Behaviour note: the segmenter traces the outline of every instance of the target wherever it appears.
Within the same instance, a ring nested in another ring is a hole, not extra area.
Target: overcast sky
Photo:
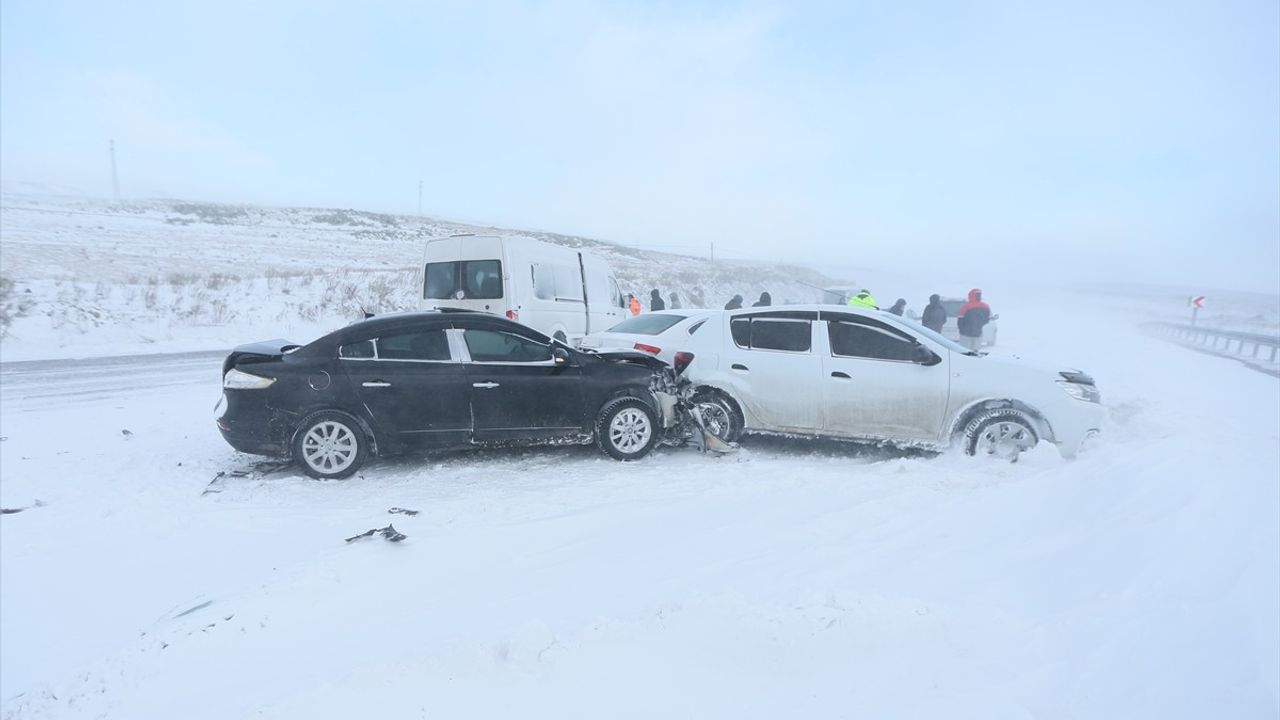
[[[748,257],[962,275],[978,284],[1017,272],[1055,280],[1121,280],[1280,292],[1280,5],[1276,1],[807,3],[803,2],[282,2],[122,3],[7,0],[0,6],[0,171],[7,186],[26,180],[110,195],[107,140],[116,139],[123,195],[346,207],[412,213],[422,179],[426,215],[573,233],[647,246]]]

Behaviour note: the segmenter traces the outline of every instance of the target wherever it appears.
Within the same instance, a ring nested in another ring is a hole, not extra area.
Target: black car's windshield
[[[609,329],[608,332],[644,335],[657,335],[665,331],[682,320],[687,319],[685,315],[666,313],[648,313],[625,320]]]

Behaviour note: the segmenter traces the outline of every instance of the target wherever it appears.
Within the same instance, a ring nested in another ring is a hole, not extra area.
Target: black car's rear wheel
[[[659,425],[656,414],[649,405],[636,398],[620,398],[605,405],[598,418],[596,429],[597,442],[602,450],[616,460],[627,461],[642,458],[652,450],[659,438]]]
[[[368,441],[358,423],[347,414],[334,411],[326,411],[311,415],[302,423],[295,434],[292,449],[294,459],[305,473],[312,477],[322,479],[342,479],[350,476],[362,466],[368,451]]]

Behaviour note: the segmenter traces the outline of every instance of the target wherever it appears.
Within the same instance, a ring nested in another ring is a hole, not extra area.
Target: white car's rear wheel
[[[727,398],[718,392],[700,392],[693,398],[693,404],[701,416],[704,429],[721,441],[728,443],[736,442],[742,434],[742,424],[735,409]]]

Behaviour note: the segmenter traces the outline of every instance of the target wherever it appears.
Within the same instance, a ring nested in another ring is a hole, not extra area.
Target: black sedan
[[[519,324],[491,314],[457,311],[437,311],[380,316],[360,321],[303,346],[274,341],[238,347],[223,363],[223,394],[216,423],[227,442],[241,452],[294,458],[306,473],[317,478],[344,478],[357,471],[370,454],[387,455],[413,448],[450,448],[478,444],[597,442],[604,452],[621,461],[645,456],[674,424],[676,374],[665,363],[638,353],[583,353]]]

